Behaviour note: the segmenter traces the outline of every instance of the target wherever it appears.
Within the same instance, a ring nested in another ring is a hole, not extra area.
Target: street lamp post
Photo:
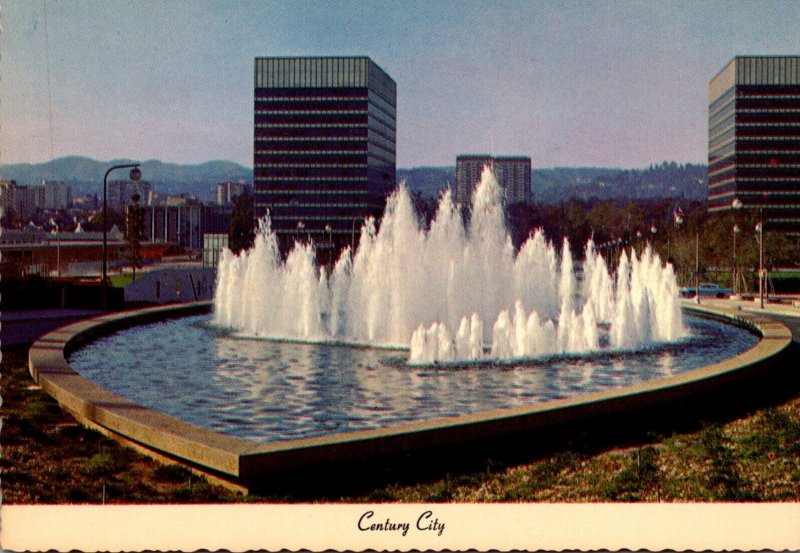
[[[107,170],[104,177],[103,190],[103,235],[102,258],[102,272],[103,294],[102,303],[103,310],[107,309],[107,295],[108,291],[107,272],[107,225],[108,221],[107,200],[107,181],[109,175],[113,170],[130,168],[129,179],[135,182],[141,179],[141,172],[139,168],[139,163],[127,164],[113,166]]]
[[[740,228],[736,222],[735,215],[735,211],[740,210],[743,206],[742,202],[736,197],[732,202],[731,206],[734,211],[733,240],[733,257],[732,280],[733,280],[732,289],[733,294],[736,295],[738,291],[738,275],[737,252],[737,235],[740,231]]]
[[[677,208],[674,213],[674,226],[676,230],[676,233],[680,234],[680,230],[684,222],[682,209]],[[671,258],[671,247],[668,241],[668,258]]]
[[[328,235],[327,247],[328,247],[328,264],[332,269],[333,259],[332,261],[333,253],[332,230],[331,224],[325,224],[325,230]]]
[[[758,274],[759,282],[759,300],[761,309],[764,309],[764,239],[763,216],[762,214],[759,222],[756,226],[756,232],[758,233],[759,241],[759,270]]]
[[[756,231],[759,237],[759,296],[760,308],[764,309],[764,289],[766,277],[765,273],[764,264],[764,206],[769,195],[764,191],[763,196],[764,200],[759,209],[759,222],[756,226]]]
[[[699,253],[699,223],[696,232],[696,246],[695,250],[696,256],[695,279],[695,301],[698,305],[701,303],[699,287],[700,274]]]
[[[738,295],[738,275],[737,252],[737,236],[740,232],[740,228],[738,224],[734,224],[733,229],[733,262],[732,277],[733,281],[732,290],[734,295]]]
[[[57,277],[60,278],[61,276],[60,252],[60,229],[57,224],[55,228],[57,239]]]

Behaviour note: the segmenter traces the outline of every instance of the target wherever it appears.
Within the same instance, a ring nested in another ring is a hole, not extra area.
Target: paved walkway
[[[103,311],[93,310],[65,309],[48,309],[46,310],[14,311],[0,311],[0,346],[4,349],[11,347],[26,346],[45,334],[67,324],[101,314]]]
[[[800,307],[796,307],[793,303],[781,303],[765,302],[764,309],[761,308],[759,299],[751,300],[731,299],[701,298],[700,305],[740,310],[755,313],[760,313],[766,316],[777,320],[789,327],[792,332],[794,342],[800,343]],[[695,300],[682,300],[683,305],[696,305]]]
[[[755,300],[731,299],[701,298],[700,305],[715,306],[731,309],[739,309],[747,311],[795,317],[800,317],[800,308],[795,306],[790,302],[783,303],[770,302],[766,301],[763,310],[760,306],[759,300],[756,296]],[[684,305],[691,305],[695,304],[695,300],[683,300]]]

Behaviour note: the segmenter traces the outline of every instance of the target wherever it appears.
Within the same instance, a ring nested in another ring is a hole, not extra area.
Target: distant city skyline
[[[253,59],[262,56],[329,55],[367,55],[396,79],[398,92],[397,167],[451,166],[462,153],[531,156],[533,168],[561,166],[643,167],[663,161],[707,163],[708,81],[737,54],[796,54],[800,48],[800,1],[655,2],[372,2],[243,2],[75,1],[67,2],[8,0],[3,2],[0,71],[0,164],[45,161],[70,154],[102,159],[128,158],[193,164],[224,158],[252,168]]]

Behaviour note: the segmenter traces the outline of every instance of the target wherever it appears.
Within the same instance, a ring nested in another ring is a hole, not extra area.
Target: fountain
[[[499,186],[488,171],[474,195],[470,225],[466,226],[447,192],[429,229],[421,229],[403,186],[389,200],[379,231],[371,220],[362,229],[358,252],[345,251],[331,271],[317,268],[313,248],[300,244],[282,261],[268,220],[263,221],[255,246],[239,256],[223,253],[214,302],[150,308],[105,316],[51,333],[31,347],[29,367],[34,380],[89,425],[98,425],[149,449],[248,486],[267,474],[313,470],[329,463],[341,467],[441,453],[456,447],[482,456],[487,442],[519,443],[521,432],[539,439],[539,432],[585,432],[588,424],[617,426],[620,417],[645,418],[692,398],[717,396],[731,380],[768,372],[792,341],[790,330],[745,314],[718,312],[682,317],[674,272],[649,248],[622,254],[612,271],[590,240],[577,263],[568,241],[558,251],[538,230],[515,252],[504,225]]]
[[[419,224],[406,189],[402,185],[389,200],[379,231],[372,220],[363,225],[357,252],[345,250],[333,268],[320,270],[311,245],[299,244],[282,260],[268,219],[263,220],[254,247],[238,256],[223,251],[212,313],[140,325],[95,341],[71,353],[70,362],[83,377],[139,404],[209,430],[263,445],[362,430],[393,429],[401,425],[503,409],[546,412],[551,404],[600,394],[612,401],[617,389],[657,385],[683,373],[739,355],[759,341],[749,330],[699,317],[682,317],[674,270],[649,248],[621,254],[613,271],[589,240],[577,262],[566,239],[558,249],[538,230],[516,251],[505,227],[500,188],[492,173],[486,170],[474,195],[470,223],[466,226],[448,191],[443,194],[429,230]]]
[[[565,239],[559,254],[539,229],[515,252],[505,226],[501,190],[488,166],[473,196],[470,226],[466,228],[448,190],[443,194],[429,231],[420,228],[407,190],[403,185],[390,197],[379,232],[371,220],[362,228],[359,248],[353,255],[346,249],[329,275],[316,267],[312,246],[298,243],[283,263],[267,218],[263,221],[253,249],[238,256],[223,251],[218,273],[214,324],[235,330],[239,335],[318,342],[341,342],[410,349],[409,361],[414,364],[532,358],[556,354],[580,354],[604,349],[637,350],[655,343],[676,341],[686,335],[679,306],[677,284],[672,268],[648,247],[639,255],[622,253],[613,278],[604,259],[589,240],[584,249],[583,278],[578,280],[569,242]]]

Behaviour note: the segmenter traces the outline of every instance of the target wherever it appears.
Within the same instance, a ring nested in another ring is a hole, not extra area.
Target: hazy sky
[[[535,167],[572,166],[642,167],[659,161],[706,162],[708,81],[736,54],[800,54],[800,1],[577,2],[421,1],[308,2],[0,0],[3,32],[0,36],[0,163],[37,162],[65,155],[83,155],[105,160],[123,157],[189,163],[225,158],[252,167],[253,67],[256,56],[291,55],[368,55],[395,79],[398,89],[398,167],[454,165],[457,153],[529,154]],[[48,50],[50,91],[48,100]]]

